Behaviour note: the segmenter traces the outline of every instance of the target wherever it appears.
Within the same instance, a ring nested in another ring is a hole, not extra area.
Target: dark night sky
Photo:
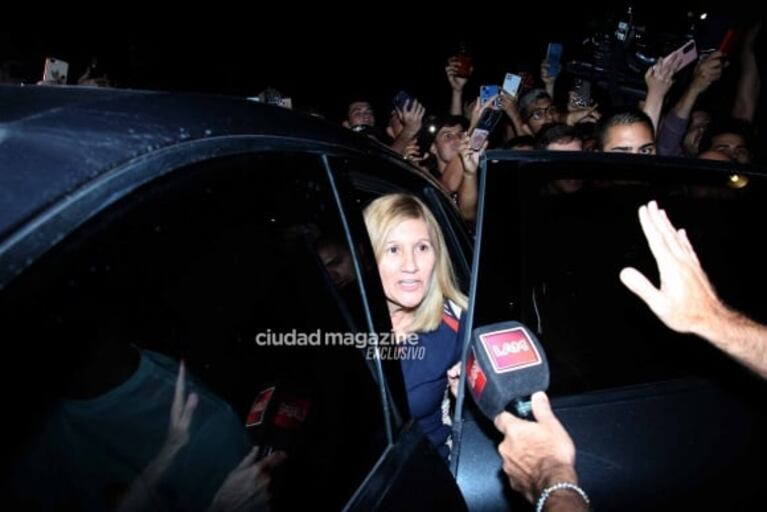
[[[350,11],[338,16],[337,8],[321,10],[286,3],[276,14],[266,14],[251,8],[247,14],[222,9],[217,13],[185,13],[183,17],[146,22],[148,16],[113,17],[109,23],[73,24],[64,33],[36,26],[0,33],[0,53],[2,60],[15,59],[20,74],[29,80],[39,78],[44,57],[49,55],[70,61],[70,81],[78,76],[95,53],[121,86],[243,95],[255,95],[269,84],[292,96],[297,107],[313,105],[335,118],[345,98],[358,94],[369,95],[380,109],[402,87],[438,109],[445,108],[450,94],[443,70],[446,59],[463,39],[472,43],[476,71],[468,92],[474,94],[479,83],[501,83],[504,72],[528,69],[536,72],[549,40],[562,42],[571,55],[581,39],[594,32],[598,25],[614,28],[614,16],[622,12],[624,2],[593,2],[553,8],[550,2],[542,13],[534,10],[541,2],[521,8],[513,2],[480,12],[470,3],[463,13],[456,8],[449,25],[431,22],[428,11],[418,12],[391,4],[365,4],[365,8],[380,11]],[[650,32],[684,30],[687,10],[680,6],[664,14],[641,4],[634,9],[640,22],[644,21]],[[436,7],[442,15],[449,14],[447,6]],[[289,11],[301,11],[300,19]]]

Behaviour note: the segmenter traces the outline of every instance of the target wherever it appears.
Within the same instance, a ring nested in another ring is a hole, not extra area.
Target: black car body
[[[670,335],[617,281],[617,268],[627,264],[653,269],[634,216],[639,203],[654,198],[670,204],[669,210],[714,248],[727,244],[727,257],[742,257],[734,277],[727,262],[712,265],[714,281],[725,287],[748,275],[746,287],[722,290],[726,299],[757,317],[765,302],[755,293],[764,283],[763,260],[747,230],[762,208],[763,178],[753,169],[737,169],[752,180],[743,190],[727,188],[728,168],[685,161],[491,152],[483,164],[476,246],[452,202],[437,183],[369,139],[312,118],[234,98],[71,88],[0,88],[0,290],[5,346],[3,387],[14,390],[7,406],[17,418],[3,426],[14,447],[3,469],[4,482],[10,482],[50,409],[65,395],[94,348],[77,338],[115,337],[186,361],[193,374],[244,418],[263,386],[285,386],[304,394],[312,409],[311,421],[292,442],[293,453],[273,491],[277,510],[309,505],[324,509],[502,510],[528,507],[508,489],[496,450],[499,437],[461,392],[455,407],[452,465],[448,469],[410,419],[399,362],[378,357],[369,347],[259,346],[253,340],[258,333],[316,332],[384,333],[392,327],[360,210],[377,195],[404,191],[423,198],[442,225],[459,281],[472,300],[464,320],[475,327],[502,320],[521,319],[537,331],[552,362],[552,393],[555,409],[577,442],[580,479],[599,509],[663,509],[691,503],[725,505],[736,495],[744,507],[757,497],[759,473],[743,469],[763,456],[762,384],[702,342]],[[351,256],[354,276],[338,279],[319,250],[332,245]],[[704,264],[715,258],[702,248]]]

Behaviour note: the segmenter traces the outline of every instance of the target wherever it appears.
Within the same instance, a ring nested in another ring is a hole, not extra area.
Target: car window
[[[376,260],[372,252],[362,218],[362,211],[373,200],[386,194],[397,193],[408,193],[419,197],[432,211],[442,227],[459,284],[465,292],[468,288],[471,242],[465,225],[458,215],[456,210],[440,192],[424,178],[391,163],[369,159],[363,161],[351,158],[330,158],[329,162],[333,169],[347,180],[351,195],[346,199],[350,225],[356,230],[360,239],[365,239],[365,250],[360,252],[360,258],[363,268],[367,269],[367,282],[372,283],[368,288],[371,309],[375,314],[380,329],[389,330],[391,326],[388,309],[381,289]],[[406,416],[408,409],[399,360],[382,360],[383,369],[387,377],[387,381],[394,395],[393,400],[399,410]]]
[[[753,220],[763,217],[766,191],[764,177],[752,176],[747,186],[736,189],[728,174],[692,169],[627,164],[620,166],[595,163],[529,164],[518,167],[515,162],[490,163],[483,232],[475,325],[513,319],[522,321],[538,332],[551,364],[551,393],[558,395],[691,376],[713,377],[733,381],[744,374],[736,365],[699,339],[675,334],[662,325],[642,302],[621,285],[617,275],[624,266],[634,266],[658,283],[657,270],[638,223],[637,208],[653,198],[668,212],[674,225],[685,228],[706,269],[726,302],[764,322],[765,248],[753,232]]]
[[[318,158],[284,152],[223,158],[180,169],[139,189],[77,230],[14,281],[1,293],[4,339],[11,347],[4,357],[6,389],[20,389],[10,404],[20,419],[12,431],[17,444],[4,488],[24,503],[40,499],[50,508],[114,506],[167,438],[171,396],[182,357],[190,374],[189,388],[199,394],[187,446],[175,458],[158,499],[168,499],[188,510],[203,509],[223,480],[255,442],[265,452],[282,449],[288,453],[287,461],[273,472],[273,508],[285,510],[309,504],[321,508],[339,508],[355,491],[387,446],[383,409],[374,373],[356,334],[366,322],[347,241],[325,171]]]

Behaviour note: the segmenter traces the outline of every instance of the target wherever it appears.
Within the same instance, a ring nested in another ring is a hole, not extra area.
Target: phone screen
[[[511,73],[507,73],[503,85],[503,89],[512,96],[516,97],[518,90],[522,80],[520,76]]]
[[[546,59],[549,66],[548,72],[550,76],[558,76],[561,70],[561,62],[562,52],[563,48],[561,44],[555,43],[549,43],[547,51],[547,55]]]
[[[394,99],[394,103],[395,107],[401,110],[404,110],[409,102],[411,102],[412,98],[407,92],[403,91],[399,91]]]
[[[493,97],[498,96],[499,92],[499,87],[496,85],[484,85],[486,86],[481,86],[480,91],[480,103],[483,105]],[[492,106],[496,109],[498,105],[497,103]]]
[[[482,146],[489,136],[489,132],[486,130],[478,128],[475,128],[470,138],[470,147],[473,151],[477,151],[481,150]]]
[[[45,64],[43,76],[43,81],[51,83],[52,82],[60,84],[66,84],[69,64],[65,61],[49,57],[45,59]]]

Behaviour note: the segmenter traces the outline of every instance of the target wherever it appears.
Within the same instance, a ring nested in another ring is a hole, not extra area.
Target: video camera
[[[737,22],[731,17],[688,11],[680,7],[678,13],[672,12],[671,7],[660,13],[638,12],[630,6],[618,16],[610,17],[570,51],[571,59],[565,63],[565,70],[574,78],[591,82],[592,88],[606,90],[609,94],[613,105],[633,104],[647,94],[644,76],[648,68],[657,62],[658,58],[669,54],[692,40],[696,42],[698,53],[703,54],[719,49]],[[694,66],[690,66],[682,74],[691,72]]]

